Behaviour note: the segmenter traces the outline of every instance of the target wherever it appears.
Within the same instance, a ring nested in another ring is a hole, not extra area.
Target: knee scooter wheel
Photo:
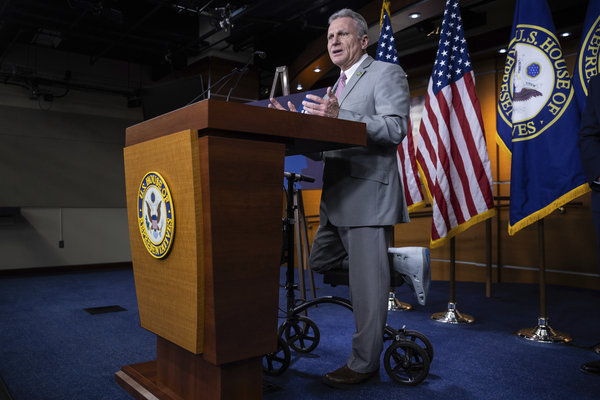
[[[287,321],[283,332],[286,341],[291,350],[301,353],[308,353],[314,350],[318,346],[320,339],[320,333],[316,324],[310,319],[301,315],[297,321]]]
[[[427,377],[430,366],[430,361],[424,349],[420,346],[409,340],[402,340],[393,342],[385,353],[384,360],[384,365],[387,373],[393,381],[399,384],[409,386],[415,386],[422,382]]]
[[[276,352],[270,353],[263,357],[263,374],[271,376],[277,376],[283,374],[288,368],[291,362],[291,354],[288,346],[284,339],[278,336],[278,346]]]
[[[417,331],[413,331],[407,330],[403,334],[406,338],[416,344],[421,346],[425,351],[429,358],[430,363],[433,361],[434,353],[432,345],[428,338],[423,334]]]

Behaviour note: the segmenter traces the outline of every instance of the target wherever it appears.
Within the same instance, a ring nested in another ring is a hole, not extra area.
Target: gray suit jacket
[[[397,165],[397,147],[407,133],[410,98],[407,80],[403,69],[397,65],[374,60],[368,56],[361,64],[339,98],[340,109],[339,118],[366,123],[367,127],[367,146],[331,151],[323,153],[324,166],[323,179],[323,187],[320,211],[320,224],[324,226],[329,221],[336,226],[354,227],[361,226],[383,226],[410,221],[407,209]],[[331,92],[335,93],[337,83]]]

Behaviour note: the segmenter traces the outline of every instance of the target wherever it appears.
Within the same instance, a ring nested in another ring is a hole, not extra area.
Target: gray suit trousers
[[[333,268],[340,268],[344,257],[349,257],[349,271],[350,293],[356,328],[352,343],[352,351],[347,365],[351,370],[361,373],[368,373],[377,370],[380,365],[380,358],[383,348],[383,336],[388,312],[387,307],[390,284],[390,272],[387,252],[393,226],[355,227],[337,227],[329,223],[325,226],[318,226],[310,257],[310,266],[313,271],[321,273]]]

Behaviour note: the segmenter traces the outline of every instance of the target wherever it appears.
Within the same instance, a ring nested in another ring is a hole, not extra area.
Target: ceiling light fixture
[[[563,37],[567,37],[571,35],[571,33],[569,32],[564,32],[559,36]]]
[[[314,72],[318,73],[322,71],[321,70],[318,66],[314,68]]]
[[[298,84],[297,86],[297,90],[302,90],[303,88],[301,84]]]
[[[412,13],[407,16],[412,19],[416,19],[420,17],[421,15],[420,13],[416,12]]]
[[[507,50],[503,48],[497,51],[500,53],[506,53],[507,51]]]

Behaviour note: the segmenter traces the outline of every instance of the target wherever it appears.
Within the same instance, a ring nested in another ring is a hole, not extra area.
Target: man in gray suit
[[[350,358],[345,366],[324,376],[324,382],[330,386],[343,388],[359,384],[379,375],[380,358],[383,347],[383,334],[386,321],[390,281],[390,270],[387,251],[394,223],[409,222],[396,160],[397,147],[407,133],[410,96],[405,72],[397,65],[373,60],[366,52],[369,41],[366,20],[353,10],[343,9],[330,16],[327,40],[328,52],[333,62],[341,68],[341,75],[333,90],[329,88],[324,99],[310,94],[303,103],[304,110],[311,114],[366,123],[367,146],[326,152],[322,156],[324,161],[323,186],[320,209],[320,224],[313,243],[309,264],[314,271],[321,273],[333,268],[341,268],[344,259],[348,257],[349,265],[350,292],[356,326]],[[272,99],[272,108],[285,109]],[[287,103],[291,110],[295,111],[294,105]]]

